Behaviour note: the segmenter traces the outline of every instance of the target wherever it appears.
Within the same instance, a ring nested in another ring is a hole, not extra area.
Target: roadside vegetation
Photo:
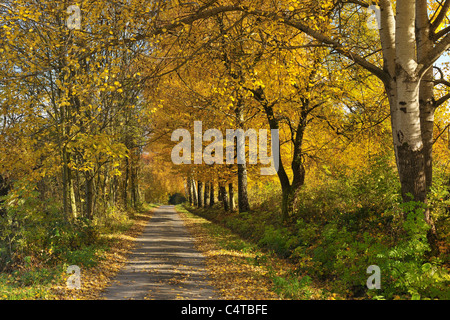
[[[339,297],[345,299],[449,299],[450,183],[450,0],[285,0],[107,1],[3,0],[0,9],[0,299],[47,299],[98,298],[98,293],[123,260],[134,236],[148,216],[144,203],[185,203],[188,210],[216,223],[203,225],[216,231],[218,242],[226,229],[246,240],[225,240],[223,250],[234,257],[221,267],[234,268],[234,260],[245,256],[251,266],[264,269],[267,273],[247,280],[264,279],[265,297],[312,299]],[[86,291],[66,292],[67,266],[80,265]],[[367,290],[368,266],[378,265],[381,273],[381,289]],[[258,294],[222,288],[228,297],[252,297]],[[286,263],[280,270],[267,264],[273,255]],[[230,253],[234,244],[239,258]]]
[[[51,226],[43,224],[22,226],[28,231],[21,234],[21,248],[15,248],[14,260],[6,260],[4,255],[2,262],[2,271],[0,275],[0,300],[61,299],[99,299],[101,291],[107,284],[113,276],[127,260],[127,255],[133,246],[135,237],[139,235],[151,216],[151,209],[157,205],[144,205],[140,210],[116,213],[115,218],[107,221],[95,220],[91,223],[81,220],[74,224],[67,224],[62,221],[53,220]],[[66,284],[68,277],[67,268],[72,265],[80,266],[82,284],[81,289],[70,289]]]
[[[260,300],[283,299],[297,299],[301,300],[316,299],[334,299],[339,298],[337,294],[333,294],[326,289],[318,287],[312,283],[311,278],[305,274],[301,275],[295,271],[295,265],[287,260],[280,257],[273,252],[265,250],[250,240],[244,238],[215,220],[208,220],[212,214],[217,214],[217,210],[197,210],[185,205],[179,205],[176,210],[181,213],[188,228],[195,237],[197,247],[206,257],[207,268],[214,285],[223,299],[237,300],[241,299]]]
[[[251,198],[255,201],[250,212],[227,212],[221,204],[208,207],[185,206],[189,211],[212,222],[204,225],[216,236],[233,232],[235,240],[226,242],[223,248],[230,249],[235,243],[240,252],[252,252],[253,262],[259,264],[274,255],[284,259],[286,263],[281,276],[275,272],[270,273],[271,286],[284,298],[307,298],[304,290],[312,283],[328,289],[320,294],[312,290],[309,299],[327,296],[326,292],[332,292],[339,297],[347,299],[450,299],[450,281],[448,251],[449,235],[444,233],[439,242],[441,255],[435,256],[431,255],[427,237],[428,225],[421,219],[424,211],[413,202],[403,204],[398,197],[398,185],[394,172],[381,158],[372,168],[370,173],[354,174],[352,180],[328,178],[327,182],[313,188],[303,187],[298,197],[294,213],[287,222],[280,219],[281,211],[279,200],[280,194],[276,184],[255,185],[250,190]],[[430,203],[437,217],[436,223],[439,230],[448,230],[448,216],[447,205],[443,198],[447,193],[445,184],[441,185],[435,184]],[[381,290],[369,290],[365,284],[371,273],[366,272],[370,265],[379,265],[381,272]],[[403,212],[408,212],[408,219],[403,218]]]

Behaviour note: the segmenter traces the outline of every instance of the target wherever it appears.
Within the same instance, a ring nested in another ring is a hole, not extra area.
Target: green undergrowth
[[[424,220],[424,206],[413,201],[402,204],[399,194],[399,185],[393,168],[380,159],[373,164],[370,172],[357,172],[350,176],[330,176],[325,183],[314,185],[305,185],[299,192],[293,209],[287,221],[281,221],[281,193],[273,184],[259,185],[256,191],[260,201],[252,203],[251,212],[225,212],[220,204],[205,208],[194,208],[188,205],[189,210],[231,231],[261,249],[276,254],[294,264],[289,276],[282,279],[274,278],[274,284],[278,287],[287,287],[285,297],[292,297],[297,289],[310,281],[323,284],[333,292],[348,299],[450,299],[449,247],[449,221],[450,195],[447,184],[448,176],[436,170],[435,182],[429,196],[429,201],[438,234],[437,245],[440,253],[433,252],[427,237],[429,227]],[[371,265],[379,266],[381,289],[368,289],[367,282],[372,273],[367,271]]]
[[[273,283],[280,296],[291,299],[308,298],[308,285],[313,282],[322,283],[333,292],[348,299],[449,299],[449,274],[441,257],[427,257],[429,246],[426,239],[427,226],[420,217],[424,216],[422,210],[416,208],[401,225],[396,241],[389,235],[381,232],[385,226],[378,221],[375,229],[361,231],[339,221],[331,222],[322,225],[298,219],[294,225],[287,226],[270,218],[270,212],[232,213],[225,213],[219,208],[198,209],[187,206],[189,211],[213,222],[205,225],[209,229],[212,236],[220,236],[219,243],[222,247],[235,250],[257,252],[259,264],[267,254],[274,254],[291,262],[292,269],[286,271],[284,276],[273,275]],[[366,283],[371,274],[366,271],[370,265],[378,265],[381,270],[381,289],[368,289]],[[234,235],[224,238],[222,234],[230,234]]]
[[[23,207],[11,212],[1,220],[2,235],[0,241],[0,300],[56,299],[54,288],[60,286],[66,286],[65,281],[68,277],[67,268],[72,265],[76,265],[85,270],[96,266],[104,257],[117,235],[127,231],[133,224],[133,215],[140,212],[110,212],[106,218],[98,217],[92,221],[82,218],[70,223],[60,218],[56,211],[42,214],[33,209],[32,205],[24,203]],[[143,210],[149,210],[154,205],[144,205]]]
[[[245,239],[240,235],[231,229],[220,223],[215,219],[208,219],[208,215],[213,211],[200,211],[186,205],[177,205],[177,211],[186,213],[189,217],[195,217],[206,231],[212,240],[223,250],[230,250],[238,253],[247,256],[244,263],[262,268],[270,279],[272,283],[272,290],[282,299],[304,300],[315,299],[327,299],[335,296],[326,289],[321,289],[313,283],[312,278],[305,274],[301,274],[286,267],[286,262],[273,252],[266,250],[256,243],[249,239]]]

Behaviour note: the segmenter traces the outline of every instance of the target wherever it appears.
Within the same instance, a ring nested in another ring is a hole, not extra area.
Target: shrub
[[[7,207],[6,213],[0,217],[0,270],[4,270],[14,265],[27,263],[23,260],[27,255],[38,258],[45,262],[56,261],[64,254],[70,251],[74,251],[98,242],[98,228],[88,219],[80,218],[73,222],[67,222],[53,200],[41,201],[36,192],[32,191],[25,194],[20,193],[16,194],[12,193],[7,201],[11,204]]]
[[[383,291],[388,298],[395,294],[408,294],[413,298],[435,298],[446,299],[450,298],[450,293],[448,289],[450,282],[450,275],[444,267],[439,259],[434,258],[430,260],[427,258],[427,254],[430,249],[427,240],[427,233],[429,226],[423,218],[424,214],[423,206],[415,202],[408,202],[401,206],[406,218],[402,224],[403,232],[398,242],[395,246],[386,248],[381,252],[377,254],[378,262],[386,274],[386,285]]]
[[[83,266],[89,268],[95,266],[103,256],[105,249],[97,246],[86,246],[80,249],[68,251],[62,254],[62,259],[69,265],[74,265]]]
[[[42,246],[42,239],[46,236],[45,223],[42,223],[44,215],[40,209],[41,207],[36,199],[36,192],[32,192],[25,198],[21,198],[21,193],[13,196],[8,196],[7,201],[9,204],[4,215],[0,217],[0,270],[8,267],[27,255],[31,251]]]
[[[308,276],[304,276],[299,279],[299,277],[294,275],[289,275],[285,277],[279,276],[274,276],[272,280],[274,284],[274,289],[277,294],[283,299],[301,299],[306,300],[310,299],[313,294],[312,290],[308,287],[312,284],[312,279]]]
[[[287,257],[291,254],[293,249],[298,246],[298,240],[295,236],[290,233],[288,229],[284,227],[276,228],[272,225],[267,225],[264,234],[259,241],[259,245],[266,247],[270,249],[283,256]]]

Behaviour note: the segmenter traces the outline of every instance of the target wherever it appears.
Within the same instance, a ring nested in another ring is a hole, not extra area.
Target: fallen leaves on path
[[[113,278],[126,263],[128,259],[128,255],[135,246],[135,240],[143,231],[152,215],[152,210],[145,212],[134,214],[134,224],[125,232],[121,234],[106,235],[111,239],[110,250],[105,252],[102,260],[94,267],[86,269],[81,269],[81,289],[70,289],[63,285],[57,286],[52,289],[59,300],[97,300],[102,299],[101,295],[103,290],[109,285]]]
[[[218,234],[216,239],[212,239],[202,224],[207,223],[204,219],[197,217],[193,217],[182,212],[179,212],[186,226],[194,236],[197,249],[203,253],[206,257],[206,263],[213,286],[218,290],[223,299],[230,300],[268,300],[279,299],[278,295],[271,290],[272,284],[265,269],[248,263],[248,259],[253,259],[256,257],[251,253],[244,253],[239,251],[223,249],[218,245],[217,240],[221,237]]]

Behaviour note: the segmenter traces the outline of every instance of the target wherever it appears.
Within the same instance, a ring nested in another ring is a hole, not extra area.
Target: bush
[[[293,249],[298,246],[298,240],[295,236],[291,235],[288,229],[283,227],[279,228],[275,228],[272,224],[266,227],[263,237],[259,241],[259,245],[265,247],[274,251],[278,254],[286,257],[290,256]]]
[[[68,251],[62,254],[61,258],[69,265],[74,265],[83,266],[89,268],[94,266],[102,259],[105,249],[97,246],[86,246],[80,249]]]
[[[11,268],[15,265],[26,264],[23,258],[30,256],[39,259],[44,262],[57,261],[65,253],[77,250],[95,243],[99,241],[97,227],[88,219],[80,218],[73,222],[66,221],[53,201],[42,202],[38,197],[37,192],[29,192],[23,195],[20,193],[7,201],[11,204],[7,207],[6,213],[0,217],[0,271]]]
[[[310,299],[313,294],[309,287],[313,280],[308,276],[304,276],[299,279],[298,276],[292,275],[288,275],[287,277],[275,276],[273,278],[274,288],[275,292],[279,295],[281,299],[287,299],[306,300]]]
[[[29,254],[29,252],[42,247],[42,238],[46,237],[45,223],[42,212],[40,204],[36,199],[36,193],[32,192],[27,198],[21,198],[20,194],[14,198],[8,198],[6,202],[10,203],[4,215],[0,217],[0,270],[7,268]]]
[[[232,214],[215,213],[210,210],[195,210],[211,219],[221,222],[240,235],[254,240],[258,245],[297,262],[297,272],[309,275],[315,279],[325,281],[335,291],[348,297],[391,298],[430,298],[449,299],[449,274],[444,264],[445,256],[430,258],[427,236],[428,227],[423,218],[423,207],[413,202],[401,204],[399,182],[394,168],[390,166],[388,157],[380,157],[373,160],[368,169],[361,170],[345,176],[330,177],[318,185],[304,185],[298,194],[295,211],[284,225],[279,219],[278,208],[274,203],[274,198],[278,197],[278,204],[281,200],[279,193],[275,193],[265,201],[261,201],[251,212]],[[442,175],[433,186],[430,202],[438,227],[448,231],[448,203],[450,197],[447,182],[449,176]],[[365,284],[369,276],[366,269],[371,265],[378,265],[381,271],[381,290],[369,290]],[[285,297],[295,297],[294,292],[300,290],[295,277],[289,278],[274,277],[275,286],[286,287]],[[264,189],[257,194],[270,194]]]
[[[387,297],[391,297],[395,294],[408,294],[413,298],[429,298],[450,299],[450,293],[449,289],[450,281],[450,275],[447,270],[443,267],[442,262],[437,258],[428,259],[427,254],[430,249],[427,240],[427,233],[429,226],[424,220],[424,210],[421,204],[413,202],[409,202],[402,205],[402,211],[406,214],[406,218],[402,225],[403,232],[398,242],[395,246],[384,248],[383,252],[378,253],[379,264],[386,273],[385,279],[386,285],[383,291]]]

